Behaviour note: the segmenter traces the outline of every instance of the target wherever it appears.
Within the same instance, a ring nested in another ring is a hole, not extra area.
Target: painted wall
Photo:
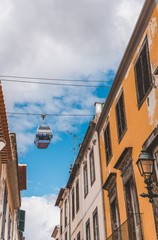
[[[76,239],[78,233],[79,231],[81,235],[81,239],[86,239],[86,232],[85,228],[87,220],[90,219],[91,239],[93,240],[93,213],[96,208],[98,209],[99,232],[100,238],[102,240],[106,239],[105,238],[104,218],[103,203],[102,188],[101,181],[100,164],[100,160],[98,144],[98,137],[96,131],[88,146],[82,159],[78,173],[75,179],[70,192],[70,196],[71,196],[73,186],[75,190],[75,188],[77,179],[79,179],[80,188],[80,208],[73,221],[71,221],[71,236],[72,234],[71,240]],[[92,150],[93,149],[94,156],[95,170],[95,180],[92,186],[91,187],[90,174],[90,154]],[[84,181],[83,170],[85,162],[87,163],[88,177],[88,193],[86,197],[84,197]]]
[[[108,113],[104,118],[104,122],[99,131],[99,135],[102,175],[102,184],[104,184],[110,173],[115,171],[117,174],[117,189],[121,223],[127,220],[126,209],[124,198],[124,193],[121,172],[115,169],[114,167],[121,154],[126,147],[132,147],[132,158],[137,190],[138,195],[141,193],[146,191],[143,177],[141,177],[137,167],[136,162],[142,149],[142,145],[149,136],[153,130],[158,124],[158,76],[154,76],[154,85],[140,108],[138,108],[136,92],[136,87],[134,69],[135,60],[139,54],[143,41],[147,35],[148,40],[151,69],[152,75],[158,64],[158,6],[156,6],[152,14],[145,31],[138,45],[131,62],[121,84]],[[147,199],[144,199],[138,196],[139,203],[140,211],[143,215],[143,228],[145,240],[156,239],[155,227],[152,206]],[[115,108],[120,92],[123,88],[125,107],[127,126],[127,130],[120,143],[118,140],[118,136],[117,129]],[[106,165],[105,147],[104,138],[104,130],[106,126],[107,117],[109,118],[111,134],[112,150],[113,155],[108,165]],[[104,191],[104,207],[106,222],[107,237],[111,235],[111,224],[109,200],[107,191]]]

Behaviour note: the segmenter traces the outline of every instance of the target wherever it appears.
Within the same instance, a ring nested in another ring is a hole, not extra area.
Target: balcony
[[[119,227],[113,232],[111,236],[110,236],[105,240],[144,240],[143,234],[142,221],[142,214],[138,213],[134,213],[136,214],[133,214]]]

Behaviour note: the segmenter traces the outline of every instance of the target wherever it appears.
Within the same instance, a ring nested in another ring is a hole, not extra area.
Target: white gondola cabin
[[[37,133],[36,133],[34,142],[37,147],[37,148],[42,149],[44,149],[48,147],[51,141],[52,137],[53,137],[51,128],[47,125],[44,122],[45,115],[41,115],[43,120],[43,121],[42,125],[39,126],[37,130]]]

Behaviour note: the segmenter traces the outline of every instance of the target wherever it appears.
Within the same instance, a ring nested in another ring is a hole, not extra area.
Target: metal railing
[[[121,225],[114,231],[113,231],[112,235],[111,235],[105,240],[143,240],[143,229],[142,218],[142,214],[138,213],[133,213],[135,214],[131,214],[131,216]]]

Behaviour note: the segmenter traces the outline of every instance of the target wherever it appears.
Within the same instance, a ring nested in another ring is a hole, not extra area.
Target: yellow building
[[[102,179],[104,203],[106,239],[127,240],[154,240],[158,239],[158,197],[151,194],[158,192],[158,0],[146,0],[120,65],[115,77],[112,87],[105,103],[104,107],[97,125],[97,129],[99,136]],[[149,196],[144,194],[144,198],[139,195],[144,192],[148,193],[144,179],[140,174],[137,164],[137,160],[143,156],[139,154],[144,150],[144,155],[149,157],[149,153],[155,159],[154,166],[154,170],[150,178],[149,173],[146,177],[148,184]],[[148,180],[153,181],[151,190]]]

